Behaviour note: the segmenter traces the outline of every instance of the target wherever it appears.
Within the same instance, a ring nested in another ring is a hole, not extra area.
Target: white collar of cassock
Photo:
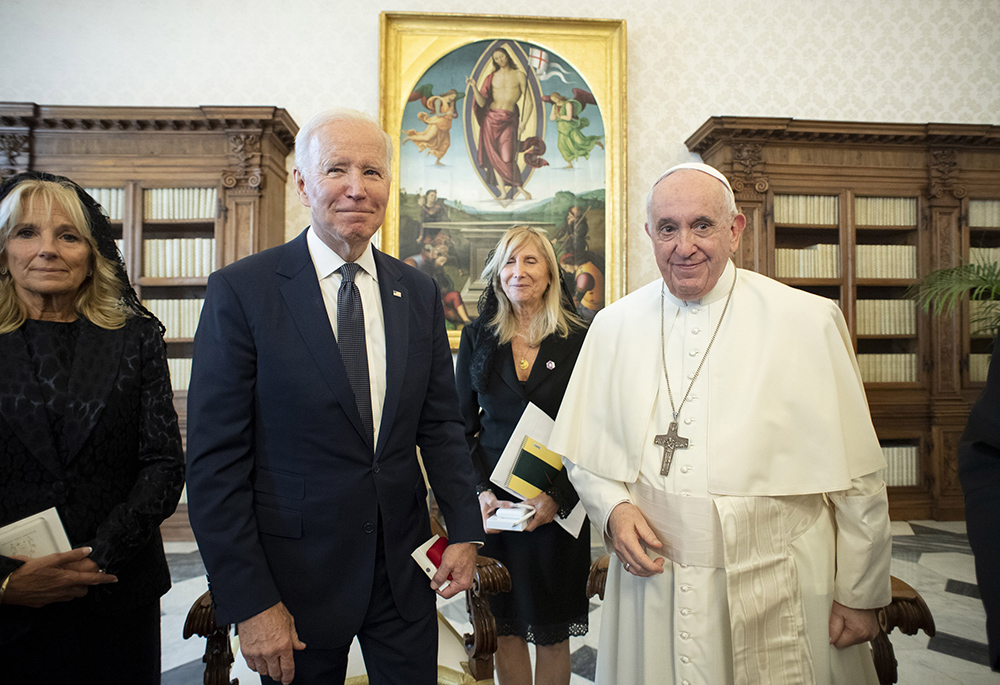
[[[307,243],[310,254],[320,281],[337,271],[346,261],[329,247],[316,233],[314,229],[310,227],[307,234]],[[361,256],[356,260],[357,264],[377,282],[377,270],[370,241]]]
[[[695,300],[682,300],[672,295],[668,289],[664,287],[664,293],[666,301],[675,306],[681,308],[697,305],[709,305],[719,300],[726,298],[732,285],[733,281],[736,277],[736,268],[731,259],[727,261],[726,266],[716,285],[702,298]]]

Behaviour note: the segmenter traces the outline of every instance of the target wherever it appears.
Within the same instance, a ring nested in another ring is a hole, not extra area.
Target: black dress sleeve
[[[153,320],[141,319],[133,323],[140,338],[139,355],[141,385],[138,418],[140,423],[138,452],[135,456],[138,467],[134,483],[126,499],[115,506],[100,524],[93,540],[87,543],[94,548],[91,557],[103,569],[113,573],[127,563],[134,554],[146,545],[160,524],[175,510],[184,482],[184,460],[177,418],[173,403],[165,346]]]

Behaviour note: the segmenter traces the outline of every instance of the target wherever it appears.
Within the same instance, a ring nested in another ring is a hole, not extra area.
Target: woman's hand
[[[535,511],[533,515],[525,529],[525,532],[530,532],[541,526],[553,521],[558,513],[559,507],[555,500],[547,494],[543,492],[535,497],[524,501],[522,504],[529,506],[534,507]]]
[[[489,534],[501,532],[495,529],[489,529],[486,525],[487,520],[497,508],[510,508],[514,503],[504,500],[499,500],[491,490],[484,490],[479,496],[480,505],[484,531]]]
[[[90,586],[117,582],[117,576],[100,572],[96,562],[88,558],[92,550],[89,546],[65,552],[47,555],[32,559],[13,557],[17,559],[26,560],[24,564],[10,574],[7,589],[3,596],[3,603],[37,608],[51,603],[68,601],[86,595]]]

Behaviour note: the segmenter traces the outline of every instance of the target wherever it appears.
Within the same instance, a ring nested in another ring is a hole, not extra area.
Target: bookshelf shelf
[[[874,424],[889,463],[890,513],[895,518],[961,519],[964,515],[964,501],[957,475],[957,446],[969,410],[984,382],[993,340],[971,333],[969,305],[954,314],[934,317],[916,309],[907,290],[930,271],[973,261],[1000,262],[1000,127],[987,125],[866,123],[727,116],[709,118],[686,142],[688,148],[728,176],[748,224],[735,259],[741,267],[756,270],[789,285],[834,299],[840,304],[856,350]],[[825,254],[806,257],[806,250]]]
[[[138,285],[143,286],[161,287],[170,286],[206,286],[208,278],[207,277],[140,277],[138,280]]]
[[[79,107],[43,106],[30,103],[0,103],[0,127],[4,136],[22,143],[13,155],[0,145],[0,175],[30,169],[65,175],[84,186],[107,211],[120,238],[118,244],[139,297],[165,324],[168,361],[182,433],[186,428],[186,393],[195,331],[209,273],[237,259],[284,242],[286,160],[299,128],[285,110],[273,107]]]

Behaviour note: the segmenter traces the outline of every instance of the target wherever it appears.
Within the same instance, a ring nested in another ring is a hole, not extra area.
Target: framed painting
[[[626,37],[624,20],[582,19],[382,12],[380,19],[380,122],[394,139],[393,188],[380,238],[381,249],[430,274],[440,285],[452,349],[457,349],[461,328],[477,317],[479,299],[485,287],[480,275],[490,252],[507,228],[528,224],[546,232],[581,316],[589,320],[604,306],[624,294],[626,258]]]

